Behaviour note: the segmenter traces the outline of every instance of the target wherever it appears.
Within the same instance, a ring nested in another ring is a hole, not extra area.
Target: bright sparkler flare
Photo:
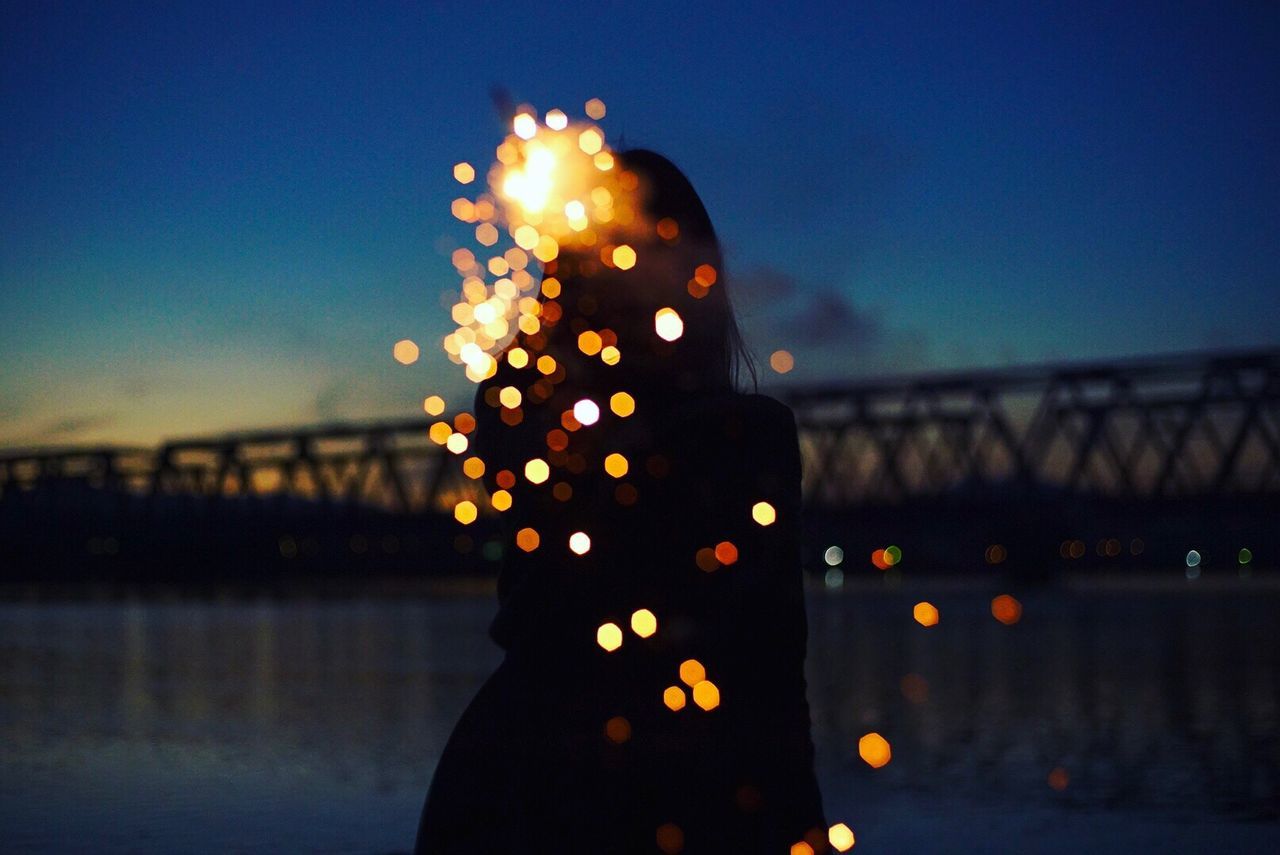
[[[467,377],[477,383],[495,375],[498,357],[520,331],[532,335],[557,318],[542,319],[536,278],[527,267],[535,260],[544,264],[555,259],[562,249],[594,247],[606,227],[611,235],[636,236],[643,231],[634,177],[623,175],[601,129],[591,121],[573,121],[560,109],[548,110],[542,123],[533,107],[520,106],[512,120],[511,131],[496,149],[496,159],[487,175],[488,189],[473,199],[455,199],[452,206],[455,216],[471,225],[478,249],[458,248],[451,259],[462,280],[461,296],[450,312],[457,329],[443,338],[443,348],[453,363],[465,366]],[[635,265],[635,253],[630,245],[620,244],[615,254],[617,268],[625,270]],[[588,102],[588,116],[603,117],[606,108],[597,98]],[[459,181],[467,177],[470,164],[461,163],[454,172]],[[617,362],[616,347],[609,357]]]

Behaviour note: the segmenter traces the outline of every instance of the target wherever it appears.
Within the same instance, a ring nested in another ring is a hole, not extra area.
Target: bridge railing
[[[896,378],[780,391],[796,413],[805,463],[804,495],[811,506],[833,509],[892,504],[957,495],[1100,494],[1133,501],[1183,496],[1277,494],[1280,490],[1280,348],[1236,353],[1190,354],[1104,363],[1048,366]],[[199,496],[210,499],[248,496],[373,506],[396,512],[448,511],[459,499],[483,497],[479,482],[463,473],[462,459],[429,439],[425,419],[369,424],[339,424],[292,430],[270,430],[167,443],[157,450],[133,448],[68,449],[0,452],[0,496],[50,483],[77,481],[98,489],[134,494]]]

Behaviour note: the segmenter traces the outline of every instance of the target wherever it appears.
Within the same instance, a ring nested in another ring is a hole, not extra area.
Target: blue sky
[[[487,164],[502,132],[488,93],[502,85],[518,100],[579,115],[587,97],[605,99],[610,140],[659,149],[683,167],[703,196],[726,246],[729,285],[756,353],[791,348],[798,369],[774,384],[892,372],[1278,344],[1280,333],[1280,6],[1141,4],[594,4],[577,9],[550,4],[68,4],[6,3],[0,28],[0,308],[0,443],[135,442],[248,427],[411,415],[431,392],[460,403],[467,384],[435,344],[451,326],[440,299],[458,285],[446,253],[468,235],[449,215],[454,161]],[[405,368],[390,359],[391,343],[406,337],[425,343],[423,361]],[[799,341],[796,320],[818,316],[833,320]]]

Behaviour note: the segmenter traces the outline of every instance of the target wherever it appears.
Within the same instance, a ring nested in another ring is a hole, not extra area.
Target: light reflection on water
[[[494,605],[488,599],[0,604],[0,830],[15,851],[262,851],[394,852],[408,850],[434,762],[460,712],[500,658],[484,633]],[[988,592],[847,592],[810,595],[810,690],[819,762],[831,819],[865,823],[859,841],[873,840],[876,806],[896,799],[923,806],[960,796],[1014,811],[1051,809],[1252,821],[1261,834],[1273,835],[1280,781],[1278,597],[1273,593],[1076,593],[1049,591],[1025,595],[1023,622],[1008,628],[990,618]],[[856,758],[857,738],[874,729],[893,743],[893,762],[875,771]],[[926,597],[941,609],[940,625],[926,630],[911,620],[912,603]],[[1069,777],[1061,793],[1046,782],[1057,766]],[[918,702],[905,698],[901,679],[910,672]]]

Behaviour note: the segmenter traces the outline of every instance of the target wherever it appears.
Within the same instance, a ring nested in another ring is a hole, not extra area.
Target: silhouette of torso
[[[562,392],[544,404],[527,407],[519,425],[506,425],[479,390],[475,451],[484,459],[490,490],[503,470],[516,476],[512,507],[505,513],[499,611],[489,631],[507,657],[467,709],[440,761],[422,816],[417,852],[658,852],[659,828],[667,843],[682,837],[682,852],[784,853],[804,836],[821,852],[826,828],[814,775],[804,674],[806,627],[800,566],[800,461],[793,414],[784,405],[764,396],[727,393],[696,396],[636,393],[635,414],[620,417],[609,409],[610,390]],[[590,397],[602,410],[599,423],[569,431],[560,417],[579,397]],[[534,458],[550,461],[550,478],[538,485],[525,478],[525,463]],[[621,645],[610,651],[599,643],[600,628],[608,623],[620,629]],[[646,636],[643,620],[631,625],[638,609],[656,617],[656,630]],[[579,531],[591,539],[582,555],[570,549],[570,537]],[[689,659],[703,667],[707,684],[695,688],[699,675]],[[485,386],[507,382],[502,371]]]

